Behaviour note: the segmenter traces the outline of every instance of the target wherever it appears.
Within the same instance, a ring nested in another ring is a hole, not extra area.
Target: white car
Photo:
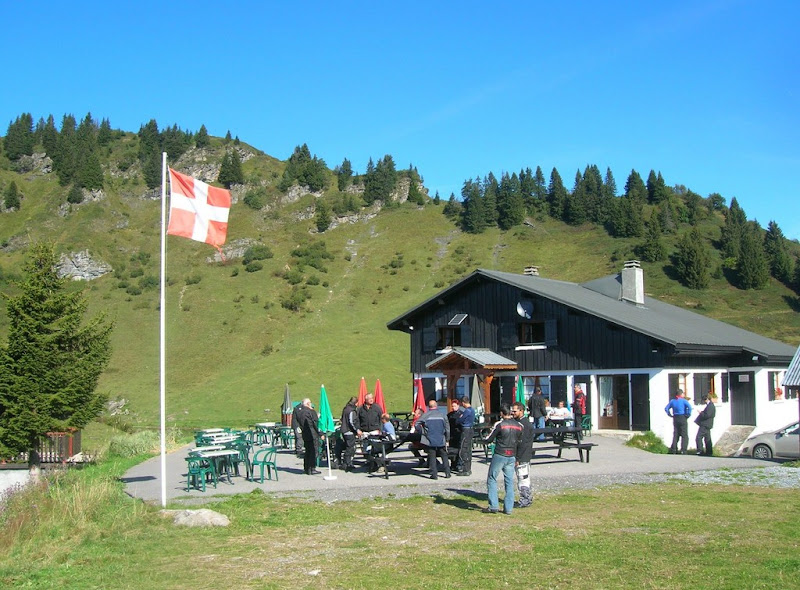
[[[800,423],[795,422],[780,429],[751,436],[742,444],[741,455],[751,455],[755,458],[763,459],[780,458],[800,458]]]

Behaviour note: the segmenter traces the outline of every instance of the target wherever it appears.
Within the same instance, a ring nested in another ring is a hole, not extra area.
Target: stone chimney
[[[524,268],[523,274],[527,276],[539,276],[539,267],[537,266],[528,266]]]
[[[644,305],[644,290],[643,271],[638,260],[625,261],[621,272],[622,294],[621,296],[622,300],[639,305]]]

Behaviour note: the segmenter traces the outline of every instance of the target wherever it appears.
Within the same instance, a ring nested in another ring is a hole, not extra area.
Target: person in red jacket
[[[574,395],[572,409],[574,417],[574,425],[578,427],[582,426],[582,421],[583,417],[586,413],[586,396],[579,384],[574,384]]]

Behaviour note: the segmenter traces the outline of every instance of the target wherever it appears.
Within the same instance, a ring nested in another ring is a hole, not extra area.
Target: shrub
[[[291,311],[301,311],[306,300],[310,298],[306,290],[295,286],[290,294],[281,299],[281,305],[282,307]]]
[[[186,285],[190,285],[197,284],[201,281],[202,277],[198,274],[195,274],[190,276],[186,277],[185,281]]]
[[[143,277],[139,281],[139,287],[145,290],[158,288],[159,284],[159,279],[152,275],[148,275]]]
[[[252,261],[245,266],[245,270],[250,273],[259,271],[263,269],[263,265],[261,262],[257,261]]]
[[[259,187],[248,191],[243,200],[246,205],[252,209],[259,210],[265,206],[267,201],[267,196],[264,188]]]
[[[255,260],[271,259],[274,255],[270,248],[268,246],[261,244],[257,244],[250,247],[244,253],[242,262],[245,266]]]
[[[660,438],[650,430],[641,434],[634,435],[632,438],[625,443],[628,446],[641,449],[656,454],[667,454],[668,448]]]
[[[133,278],[139,277],[143,276],[144,272],[145,271],[141,268],[132,268],[130,272],[130,277]]]
[[[311,276],[306,280],[306,284],[310,285],[315,286],[320,284],[320,280],[319,277],[315,276]]]
[[[303,281],[303,273],[299,269],[295,268],[288,271],[284,274],[284,278],[292,285],[297,285]]]
[[[133,296],[137,296],[142,294],[142,290],[139,286],[135,285],[130,285],[126,290],[126,294]]]

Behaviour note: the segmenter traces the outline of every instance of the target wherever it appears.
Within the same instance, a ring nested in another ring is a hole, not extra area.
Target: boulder
[[[198,510],[161,510],[160,514],[166,518],[173,517],[173,524],[177,526],[196,527],[227,526],[231,523],[227,516],[209,509],[200,509]]]

